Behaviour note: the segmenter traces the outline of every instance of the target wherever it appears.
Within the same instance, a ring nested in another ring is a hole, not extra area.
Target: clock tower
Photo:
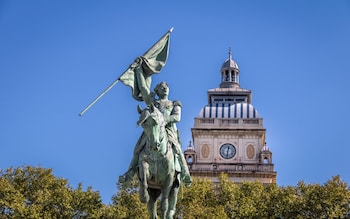
[[[240,87],[239,80],[240,71],[237,64],[232,58],[232,53],[230,48],[228,60],[227,58],[221,68],[221,80],[220,87],[207,90],[208,104],[201,109],[198,115],[194,120],[194,127],[191,129],[193,141],[184,152],[192,177],[205,177],[210,179],[214,182],[218,182],[218,177],[223,173],[227,174],[230,180],[239,183],[246,181],[259,181],[265,184],[272,183],[276,183],[276,178],[277,174],[274,170],[274,165],[272,162],[272,153],[267,146],[265,142],[265,138],[266,130],[263,125],[263,119],[252,104],[252,91]]]

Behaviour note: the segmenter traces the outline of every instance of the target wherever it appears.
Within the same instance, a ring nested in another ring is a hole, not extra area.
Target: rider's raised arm
[[[139,89],[143,99],[146,104],[149,105],[154,102],[154,96],[155,96],[153,92],[152,93],[150,89],[151,85],[151,76],[145,77],[143,73],[142,67],[140,64],[139,66],[135,68],[135,74]]]

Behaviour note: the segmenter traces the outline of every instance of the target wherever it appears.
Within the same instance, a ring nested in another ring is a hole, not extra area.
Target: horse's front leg
[[[162,192],[158,189],[154,189],[150,188],[151,189],[148,189],[150,197],[150,201],[147,204],[147,206],[149,214],[149,218],[152,219],[157,219],[157,207],[156,202],[161,193]]]
[[[169,179],[169,182],[166,183],[166,186],[163,186],[161,200],[161,219],[168,219],[168,215],[169,205],[169,197],[171,189],[171,183]]]
[[[140,166],[139,172],[140,178],[140,189],[139,193],[140,197],[140,201],[143,203],[148,203],[150,198],[147,189],[148,191],[147,177],[148,179],[149,173],[149,165],[147,162],[143,161],[141,161]]]
[[[173,186],[170,192],[168,200],[168,205],[169,203],[167,214],[167,219],[173,219],[176,211],[177,196],[178,194],[179,188],[175,186]]]

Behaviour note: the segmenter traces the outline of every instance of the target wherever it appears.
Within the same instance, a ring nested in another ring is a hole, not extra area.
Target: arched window
[[[263,162],[264,164],[268,164],[269,162],[268,158],[266,157],[265,157]]]

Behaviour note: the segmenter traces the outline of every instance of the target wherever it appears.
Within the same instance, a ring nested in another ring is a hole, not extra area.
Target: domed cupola
[[[231,119],[229,118],[254,119],[259,118],[258,112],[252,104],[241,102],[243,103],[233,103],[235,104],[229,103],[211,103],[202,108],[198,116],[198,118],[212,118]]]
[[[222,80],[220,86],[222,88],[228,88],[235,87],[239,87],[239,69],[237,64],[232,58],[232,52],[230,47],[229,52],[229,57],[230,58],[226,59],[221,68],[221,76]]]

